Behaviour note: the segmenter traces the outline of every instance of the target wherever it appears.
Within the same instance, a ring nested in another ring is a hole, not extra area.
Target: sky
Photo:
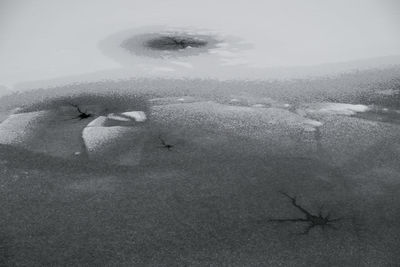
[[[110,70],[125,68],[120,62],[105,54],[99,48],[99,42],[116,33],[132,29],[157,25],[214,31],[224,35],[236,36],[251,45],[251,49],[238,54],[237,62],[242,63],[238,69],[255,68],[270,68],[317,65],[327,63],[400,55],[400,2],[395,0],[267,0],[221,0],[217,1],[205,0],[201,1],[183,0],[148,0],[144,1],[130,0],[56,0],[0,0],[0,88],[4,91],[12,88],[17,84],[29,81],[42,80],[99,72],[105,73]],[[197,68],[192,68],[184,73],[195,72]],[[221,66],[221,74],[225,67]]]

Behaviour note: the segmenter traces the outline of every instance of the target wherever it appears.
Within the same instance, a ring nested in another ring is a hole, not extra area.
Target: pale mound
[[[16,114],[11,115],[0,124],[0,143],[2,144],[19,145],[24,146],[25,143],[29,143],[37,137],[41,133],[41,128],[45,125],[49,118],[50,114],[48,111],[40,111],[36,112],[32,112]]]
[[[144,112],[140,111],[133,111],[119,114],[110,114],[107,116],[100,116],[87,125],[82,132],[82,136],[89,158],[105,161],[109,163],[124,165],[135,165],[140,161],[141,153],[146,135],[143,128],[138,125],[147,119]]]
[[[4,144],[21,147],[30,151],[38,152],[54,156],[66,158],[73,158],[82,155],[87,155],[91,158],[99,158],[116,163],[121,162],[126,162],[125,156],[129,158],[136,164],[137,160],[131,159],[137,157],[136,145],[126,145],[124,141],[136,143],[139,138],[135,137],[136,133],[142,129],[136,129],[138,125],[147,120],[146,114],[142,111],[129,111],[121,113],[112,113],[107,116],[92,117],[84,119],[76,118],[76,110],[72,107],[66,107],[64,106],[53,110],[46,110],[14,114],[9,115],[0,125],[0,144]],[[115,151],[121,151],[117,156]]]
[[[335,103],[319,103],[311,105],[306,109],[307,112],[312,113],[317,113],[331,115],[342,115],[349,116],[354,115],[357,113],[365,112],[369,110],[370,109],[368,106],[359,104],[355,104]]]

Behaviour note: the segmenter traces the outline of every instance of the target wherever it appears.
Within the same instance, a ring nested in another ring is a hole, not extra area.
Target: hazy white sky
[[[400,1],[394,0],[254,0],[195,0],[149,0],[143,1],[127,0],[0,0],[0,85],[11,86],[19,82],[48,79],[64,76],[82,74],[110,69],[121,68],[120,64],[102,53],[98,48],[98,42],[117,32],[138,27],[157,25],[207,29],[238,36],[253,45],[253,49],[243,55],[245,61],[260,67],[308,65],[394,55],[400,55]]]

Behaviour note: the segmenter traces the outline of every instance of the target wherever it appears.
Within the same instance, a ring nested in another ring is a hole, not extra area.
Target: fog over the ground
[[[19,83],[95,73],[124,68],[121,64],[104,54],[99,47],[99,42],[116,33],[150,26],[175,27],[188,29],[212,31],[228,36],[236,36],[252,47],[237,54],[233,64],[239,64],[236,70],[318,65],[320,64],[396,56],[400,54],[400,3],[394,0],[347,0],[323,1],[313,0],[301,1],[283,0],[232,1],[224,0],[216,1],[150,0],[146,1],[130,0],[89,0],[85,1],[71,0],[54,1],[50,0],[26,1],[22,0],[0,0],[0,83],[10,88]],[[228,66],[225,77],[236,76],[238,71],[232,71]],[[184,73],[197,72],[196,65],[194,69],[186,68]],[[133,76],[140,75],[140,70],[135,69]],[[182,68],[187,62],[180,62]],[[222,76],[225,67],[221,66]],[[143,68],[142,73],[149,72]]]

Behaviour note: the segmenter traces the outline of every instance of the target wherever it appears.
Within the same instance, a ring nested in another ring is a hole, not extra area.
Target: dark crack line
[[[341,220],[341,218],[330,219],[330,214],[324,216],[321,211],[316,215],[313,214],[303,207],[297,203],[296,198],[291,196],[284,192],[279,192],[283,195],[291,200],[291,204],[296,208],[302,213],[305,215],[305,218],[296,218],[290,219],[292,218],[282,219],[270,219],[269,222],[278,222],[276,223],[292,222],[296,223],[297,222],[305,222],[309,224],[307,227],[300,235],[307,235],[313,228],[318,226],[324,229],[327,227],[335,230],[339,229],[331,224],[332,223]]]

